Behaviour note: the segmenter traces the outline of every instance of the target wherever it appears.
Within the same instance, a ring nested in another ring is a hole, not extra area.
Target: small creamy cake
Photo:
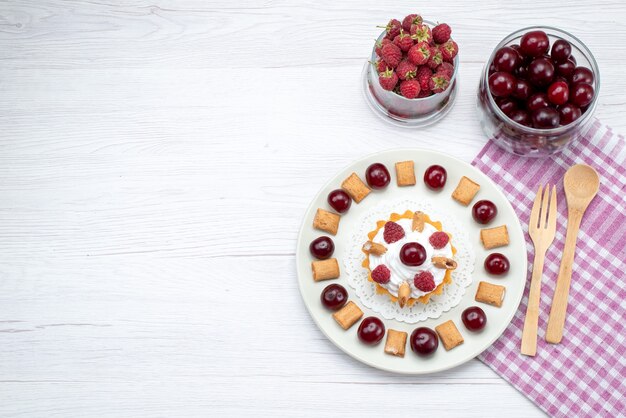
[[[406,211],[403,215],[392,214],[388,221],[377,221],[377,228],[368,234],[369,240],[362,246],[366,257],[362,265],[369,270],[368,279],[376,283],[381,293],[388,293],[392,300],[403,306],[408,304],[410,306],[416,302],[427,303],[433,294],[440,294],[445,284],[451,282],[451,272],[456,266],[454,259],[456,251],[452,245],[450,235],[443,232],[441,223],[432,221],[427,215],[420,212]]]

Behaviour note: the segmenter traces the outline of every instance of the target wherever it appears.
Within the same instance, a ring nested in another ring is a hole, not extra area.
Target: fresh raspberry
[[[438,73],[432,76],[429,82],[429,86],[430,90],[434,93],[439,93],[445,91],[448,87],[450,82],[450,78],[446,74]]]
[[[445,74],[448,75],[451,79],[454,72],[454,65],[448,62],[443,62],[442,64],[438,66],[435,70],[436,74],[437,73]]]
[[[435,285],[433,274],[428,271],[421,271],[414,276],[414,286],[419,290],[423,292],[430,292],[434,290],[436,286]]]
[[[393,243],[401,239],[406,235],[402,227],[398,224],[392,221],[388,221],[384,226],[383,237],[385,241],[389,244]]]
[[[416,74],[417,69],[416,65],[415,65],[406,59],[403,59],[396,68],[396,72],[400,80],[404,80],[414,78]]]
[[[450,39],[439,47],[442,53],[443,59],[443,60],[451,63],[456,56],[458,52],[458,46],[454,40]]]
[[[386,90],[390,91],[394,89],[398,82],[398,76],[393,70],[389,69],[384,72],[379,73],[379,82],[382,88]]]
[[[439,24],[432,29],[432,35],[434,42],[438,44],[442,44],[449,40],[451,35],[451,29],[449,25],[443,23]]]
[[[437,231],[430,236],[429,239],[430,244],[436,249],[441,249],[445,247],[448,243],[449,241],[449,237],[446,233],[441,231]]]
[[[413,39],[417,42],[425,42],[429,44],[432,40],[432,35],[431,30],[429,26],[425,24],[417,24],[411,26],[410,33]]]
[[[381,56],[384,61],[390,66],[395,69],[402,59],[402,52],[396,45],[392,43],[388,43],[382,47],[381,51],[382,55]]]
[[[373,62],[370,61],[374,66],[376,69],[378,73],[384,72],[388,70],[392,70],[392,69],[384,60],[380,59],[377,60]]]
[[[433,46],[432,50],[431,55],[427,63],[427,64],[431,69],[435,69],[436,68],[443,63],[443,60],[442,53],[439,48]]]
[[[402,29],[402,25],[401,22],[396,19],[391,19],[385,27],[384,27],[387,33],[387,37],[391,39],[393,39],[399,34],[401,29]]]
[[[397,46],[403,51],[405,52],[409,50],[413,45],[413,41],[410,35],[406,33],[401,29],[400,34],[396,36],[393,40],[393,43]]]
[[[405,98],[412,99],[416,98],[419,94],[421,89],[420,84],[417,80],[413,79],[408,79],[400,82],[400,92]]]
[[[407,55],[409,60],[416,65],[422,65],[427,63],[430,57],[431,49],[427,42],[420,42],[412,46]]]
[[[429,92],[430,92],[429,85],[430,78],[431,78],[433,73],[431,69],[426,65],[421,65],[417,70],[415,78],[420,84],[421,91],[419,97],[426,97],[422,95]]]
[[[426,89],[427,90],[421,90],[420,93],[417,98],[423,98],[431,96],[433,94],[430,90]]]
[[[410,32],[411,26],[415,24],[422,24],[423,20],[421,16],[417,14],[409,14],[404,18],[402,23],[402,27],[406,32]]]
[[[375,47],[375,51],[376,55],[380,57],[382,54],[381,49],[382,51],[382,47],[387,44],[392,42],[390,39],[384,38],[380,41],[376,41]]]
[[[384,265],[382,264],[373,269],[371,273],[371,278],[377,283],[381,284],[385,284],[389,282],[391,273],[390,270]]]

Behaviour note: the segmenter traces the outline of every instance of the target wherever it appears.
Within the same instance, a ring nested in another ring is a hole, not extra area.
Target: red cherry
[[[473,306],[466,309],[462,312],[462,321],[467,329],[474,332],[482,330],[486,326],[487,320],[485,312],[481,308],[476,306]]]
[[[309,248],[311,255],[318,259],[327,259],[332,256],[335,247],[332,239],[326,236],[320,236],[311,242]]]
[[[517,78],[512,95],[515,99],[526,100],[530,96],[532,88],[529,83],[525,80]]]
[[[420,244],[416,242],[410,242],[403,245],[400,250],[400,259],[402,263],[408,266],[418,266],[423,264],[426,258],[426,251],[424,247]]]
[[[570,103],[566,103],[558,108],[560,119],[560,125],[566,125],[571,123],[580,117],[582,113],[580,108]]]
[[[374,189],[384,189],[389,185],[390,181],[390,175],[388,170],[383,164],[379,163],[372,163],[366,170],[366,180],[369,186]]]
[[[433,165],[428,167],[424,175],[424,182],[429,188],[433,190],[437,190],[441,189],[445,186],[447,178],[447,173],[444,167],[437,165]]]
[[[546,86],[550,84],[554,78],[555,70],[553,63],[548,59],[542,57],[534,59],[528,66],[528,80],[534,85],[538,87]]]
[[[322,305],[329,309],[334,311],[338,310],[343,307],[346,303],[348,299],[348,294],[345,288],[338,284],[331,284],[323,289],[320,297]]]
[[[548,51],[549,47],[549,40],[547,35],[545,32],[537,30],[538,31],[530,31],[523,35],[520,41],[520,51],[522,55],[530,57],[536,57],[540,56],[544,54]]]
[[[576,67],[576,65],[572,60],[571,58],[564,62],[556,65],[555,68],[557,75],[561,76],[569,80],[574,71]]]
[[[571,45],[568,41],[560,39],[553,44],[551,51],[551,56],[552,60],[556,63],[561,63],[566,62],[569,58],[571,54],[571,49],[572,51]]]
[[[530,96],[526,103],[526,106],[529,111],[531,111],[550,106],[547,95],[544,93],[537,93]]]
[[[385,327],[383,323],[379,318],[375,317],[366,317],[361,323],[358,329],[357,333],[358,337],[364,344],[371,345],[375,345],[381,341],[385,334]]]
[[[472,209],[472,214],[475,221],[480,224],[486,224],[493,220],[497,214],[497,209],[496,205],[492,202],[488,200],[478,200],[474,205]]]
[[[591,103],[594,97],[594,92],[593,88],[590,84],[584,83],[578,83],[573,85],[571,95],[570,101],[575,105],[581,107],[586,106]]]
[[[552,103],[556,105],[561,105],[567,102],[569,98],[569,88],[567,83],[562,81],[556,81],[550,85],[547,92],[548,100]]]
[[[594,78],[593,74],[591,70],[585,67],[576,67],[572,73],[571,80],[571,84],[582,83],[593,84]]]
[[[557,110],[551,107],[547,107],[535,110],[531,114],[532,123],[534,128],[545,129],[551,129],[556,127],[560,124],[559,114]]]
[[[344,213],[348,211],[351,205],[352,200],[348,194],[344,190],[340,189],[337,189],[330,192],[327,199],[328,203],[333,209],[339,213]]]
[[[509,118],[517,123],[518,123],[525,126],[531,126],[532,122],[530,116],[526,111],[517,109],[509,115]]]
[[[423,357],[432,355],[437,349],[439,344],[437,335],[432,329],[425,327],[419,327],[413,331],[410,337],[410,343],[412,351],[419,356],[423,356]]]
[[[492,253],[487,256],[484,262],[484,267],[487,272],[493,275],[502,275],[508,272],[510,266],[508,258],[504,255],[500,253]]]
[[[489,88],[493,96],[498,97],[508,97],[512,93],[514,89],[515,77],[509,73],[503,72],[496,72],[489,77]]]
[[[513,111],[517,110],[517,104],[513,99],[509,98],[500,98],[496,100],[496,102],[498,106],[502,111],[505,115],[509,116]]]
[[[493,61],[496,71],[502,71],[506,72],[511,73],[521,64],[521,58],[518,52],[514,49],[506,46],[499,49],[496,53]]]
[[[514,71],[514,74],[518,79],[522,79],[526,80],[528,76],[528,69],[527,65],[523,65],[519,67]]]

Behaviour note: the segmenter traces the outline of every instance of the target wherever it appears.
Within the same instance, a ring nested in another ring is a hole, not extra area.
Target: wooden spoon
[[[599,186],[599,177],[597,173],[592,167],[582,164],[571,166],[564,176],[564,186],[568,210],[568,222],[564,249],[546,332],[546,341],[555,344],[560,343],[562,339],[572,272],[577,235],[584,212],[597,193]]]

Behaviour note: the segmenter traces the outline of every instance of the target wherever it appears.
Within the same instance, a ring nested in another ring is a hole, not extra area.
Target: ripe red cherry
[[[510,115],[513,111],[517,110],[517,104],[513,99],[509,98],[501,98],[496,100],[496,102],[498,106],[502,111],[505,115],[510,116]]]
[[[554,77],[555,69],[553,63],[548,59],[542,57],[534,59],[528,66],[528,79],[530,83],[536,86],[541,87],[546,86],[551,83]]]
[[[525,126],[531,126],[532,122],[530,116],[526,111],[520,109],[513,111],[509,116],[509,118],[517,123],[518,123]]]
[[[545,32],[537,30],[538,31],[530,31],[523,35],[520,41],[520,51],[522,55],[532,57],[536,57],[540,56],[544,54],[548,51],[549,47],[549,40],[547,35]]]
[[[385,334],[385,327],[383,323],[379,318],[375,317],[366,317],[361,323],[358,329],[357,333],[358,337],[364,344],[371,345],[375,345],[381,341]]]
[[[426,258],[426,251],[424,247],[420,244],[416,242],[410,242],[403,245],[400,250],[400,259],[402,263],[408,266],[418,266],[423,264]]]
[[[493,61],[496,71],[502,71],[506,72],[511,73],[521,64],[521,58],[517,51],[510,47],[505,46],[499,49],[496,53]]]
[[[437,190],[441,189],[445,186],[447,178],[447,173],[444,167],[437,165],[433,165],[428,167],[424,175],[424,182],[429,188],[433,190]]]
[[[439,344],[437,335],[432,329],[425,327],[420,327],[415,329],[412,333],[410,337],[410,343],[412,351],[416,354],[423,357],[431,355],[437,350]]]
[[[474,205],[472,209],[472,215],[475,221],[480,224],[486,224],[493,220],[497,214],[497,209],[496,205],[492,202],[488,200],[478,200]]]
[[[484,267],[487,272],[493,275],[502,275],[508,272],[510,266],[508,258],[504,255],[500,253],[492,253],[487,256],[484,262]]]
[[[389,185],[390,181],[390,175],[388,170],[383,164],[379,163],[372,163],[366,170],[366,180],[369,186],[374,189],[384,189]]]
[[[346,303],[348,299],[348,294],[345,288],[338,284],[331,284],[323,289],[320,297],[322,305],[329,309],[334,311],[338,310],[343,307]]]
[[[569,88],[567,83],[562,81],[556,81],[550,85],[547,92],[548,100],[552,103],[556,105],[561,105],[567,102],[569,98]]]
[[[320,236],[311,242],[309,248],[311,255],[316,258],[322,260],[331,257],[334,251],[334,244],[332,239],[326,236]]]
[[[551,51],[551,56],[552,60],[556,63],[562,63],[568,60],[571,54],[571,49],[572,51],[571,45],[568,41],[560,39],[553,44]]]
[[[482,330],[486,326],[487,320],[486,314],[481,308],[476,306],[472,306],[464,310],[462,314],[462,321],[467,329],[474,332]]]
[[[560,119],[560,125],[566,125],[571,123],[580,117],[582,113],[580,108],[570,103],[566,103],[558,108]]]
[[[515,99],[526,100],[530,95],[531,91],[531,87],[529,83],[525,80],[517,78],[512,95]]]
[[[574,71],[576,67],[576,65],[572,60],[571,58],[564,62],[560,63],[555,66],[556,74],[563,77],[569,80]]]
[[[523,65],[519,67],[514,71],[514,74],[518,79],[522,79],[526,80],[528,76],[528,69],[527,65]]]
[[[546,107],[544,108],[538,109],[532,112],[531,116],[533,127],[541,129],[549,129],[554,128],[559,126],[560,121],[559,114],[557,110],[551,107]]]
[[[496,72],[489,77],[489,87],[491,92],[493,96],[500,97],[508,97],[512,93],[514,89],[515,77],[509,73],[503,72]]]
[[[593,74],[591,70],[585,67],[576,67],[572,73],[571,80],[572,84],[578,83],[582,83],[593,84],[594,79]]]
[[[578,83],[573,85],[571,95],[570,102],[579,107],[584,107],[591,103],[594,97],[594,92],[593,88],[590,84],[584,83]]]
[[[533,111],[542,108],[550,106],[547,95],[544,93],[537,93],[530,96],[526,103],[526,106],[529,111]]]
[[[350,197],[345,191],[340,189],[337,189],[330,192],[327,199],[328,203],[333,209],[339,213],[344,213],[348,211],[351,205],[352,201]]]

